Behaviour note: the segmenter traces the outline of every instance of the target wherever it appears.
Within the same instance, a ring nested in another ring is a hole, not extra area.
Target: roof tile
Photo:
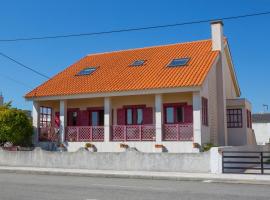
[[[49,96],[71,95],[80,94],[95,93],[136,90],[163,88],[200,86],[203,82],[214,61],[218,54],[218,51],[212,51],[211,46],[211,40],[203,40],[199,41],[161,46],[150,47],[144,48],[89,55],[83,58],[38,87],[26,94],[26,98]],[[167,67],[171,60],[177,58],[182,58],[189,56],[190,60],[186,66],[171,68]],[[90,66],[97,66],[98,68],[93,74],[84,76],[74,76],[81,70]],[[146,60],[144,66],[134,67],[129,66],[136,60],[142,60]]]

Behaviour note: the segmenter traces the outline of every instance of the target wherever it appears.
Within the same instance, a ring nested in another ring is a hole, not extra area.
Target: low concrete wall
[[[116,153],[91,152],[83,150],[75,152],[51,152],[42,150],[37,148],[32,151],[18,151],[16,152],[0,150],[0,165],[5,166],[25,166],[38,167],[61,168],[91,169],[94,170],[123,170],[127,171],[131,170],[142,171],[155,171],[178,172],[210,172],[210,152],[200,153],[149,153],[144,153],[133,150],[127,150],[126,152]]]

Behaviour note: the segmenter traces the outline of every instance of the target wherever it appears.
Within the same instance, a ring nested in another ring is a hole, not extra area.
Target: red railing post
[[[176,127],[177,129],[177,141],[181,140],[180,139],[180,125],[178,123]]]
[[[139,141],[142,141],[142,125],[139,125]]]
[[[124,126],[124,141],[127,141],[127,126]]]
[[[93,126],[90,126],[90,130],[89,128],[90,132],[90,136],[89,140],[92,141],[93,141]]]
[[[77,135],[76,134],[77,140],[78,143],[79,139],[79,127],[76,127],[76,131]]]

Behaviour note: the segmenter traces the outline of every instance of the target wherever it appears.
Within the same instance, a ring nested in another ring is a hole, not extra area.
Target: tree
[[[22,111],[18,109],[14,108],[11,107],[11,103],[8,103],[0,107],[0,144],[4,144],[6,142],[10,142],[14,145],[25,146],[30,146],[32,143],[32,135],[33,133],[32,129],[32,125],[26,114]]]

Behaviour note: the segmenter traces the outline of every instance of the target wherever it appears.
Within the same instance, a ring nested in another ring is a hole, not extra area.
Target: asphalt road
[[[270,200],[270,185],[235,184],[194,181],[176,181],[154,180],[132,179],[104,178],[83,177],[71,176],[30,175],[26,174],[0,173],[0,199],[3,200],[138,200],[142,199],[153,200],[175,199],[188,200],[257,200]]]

